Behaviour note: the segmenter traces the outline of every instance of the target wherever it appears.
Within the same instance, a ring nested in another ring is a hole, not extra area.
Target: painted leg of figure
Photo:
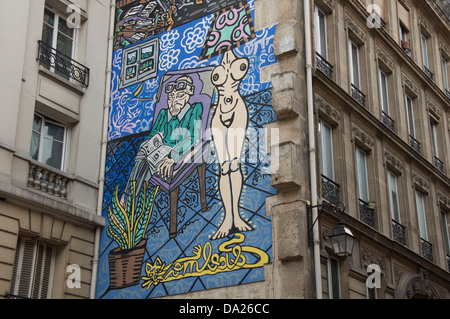
[[[241,232],[254,230],[246,221],[244,221],[240,215],[239,208],[240,197],[242,192],[243,178],[242,173],[240,169],[240,164],[236,158],[231,163],[230,167],[231,167],[230,173],[229,173],[231,185],[232,200],[233,214],[233,219],[234,227]]]
[[[225,163],[223,163],[220,168],[221,173],[219,179],[219,192],[221,196],[224,207],[224,219],[221,225],[212,238],[214,240],[226,237],[229,234],[233,224],[232,211],[232,193],[230,179],[228,170],[229,166]]]

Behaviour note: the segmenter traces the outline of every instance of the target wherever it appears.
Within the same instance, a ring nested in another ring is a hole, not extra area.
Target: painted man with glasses
[[[195,89],[192,78],[188,76],[182,76],[175,80],[165,85],[165,92],[167,95],[167,103],[168,109],[164,108],[160,111],[148,137],[141,145],[136,157],[135,163],[128,179],[127,185],[123,196],[121,202],[125,203],[126,198],[124,198],[130,191],[132,181],[136,181],[136,191],[140,190],[144,182],[148,182],[155,173],[165,179],[169,179],[174,165],[184,158],[183,157],[193,149],[200,139],[203,107],[201,103],[190,104],[188,100],[194,95]],[[155,159],[156,165],[152,165],[153,159],[159,155],[152,151],[156,143],[162,143],[162,145],[156,145],[156,147],[166,150],[163,154],[160,159]],[[154,136],[158,137],[157,141]]]

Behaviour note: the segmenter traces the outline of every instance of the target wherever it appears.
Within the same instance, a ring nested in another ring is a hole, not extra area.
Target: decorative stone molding
[[[381,60],[392,72],[394,69],[394,63],[381,49],[377,47],[376,50],[378,59]]]
[[[412,173],[413,183],[416,185],[414,186],[420,188],[418,189],[425,192],[428,193],[430,188],[429,183],[429,182],[416,172],[414,172]]]
[[[403,162],[400,160],[398,158],[388,151],[385,151],[385,159],[388,164],[393,167],[396,172],[396,173],[401,174],[403,171]]]
[[[431,112],[434,117],[439,120],[440,119],[442,115],[442,111],[431,99],[427,97],[426,102],[427,100],[427,107],[429,112]]]
[[[374,139],[368,135],[365,131],[356,126],[354,126],[352,130],[355,141],[356,139],[360,144],[361,142],[366,149],[367,150],[372,150],[374,147]]]
[[[347,14],[346,19],[346,24],[349,29],[359,38],[361,42],[366,42],[366,33],[350,18]]]
[[[322,98],[318,96],[316,96],[315,102],[318,109],[321,111],[330,118],[337,123],[341,120],[341,112],[334,107],[332,105]]]
[[[404,85],[408,88],[414,93],[418,96],[419,94],[419,89],[418,85],[417,85],[410,79],[405,75],[403,75],[403,81]]]
[[[441,38],[439,41],[439,45],[440,49],[444,55],[445,54],[449,59],[450,57],[450,50]]]
[[[431,34],[430,29],[430,27],[426,20],[421,16],[419,16],[419,25],[424,28],[427,33],[430,34]]]
[[[362,260],[362,264],[366,269],[369,265],[374,264],[378,265],[382,271],[383,272],[385,271],[386,267],[385,258],[370,250],[364,247],[362,247],[361,254]]]
[[[443,193],[439,191],[438,192],[438,199],[439,205],[441,208],[445,208],[446,210],[450,210],[450,197],[447,196]]]

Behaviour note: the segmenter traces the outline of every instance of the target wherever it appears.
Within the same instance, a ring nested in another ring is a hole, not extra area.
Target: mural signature
[[[251,269],[261,267],[269,262],[269,257],[267,253],[256,247],[246,246],[241,245],[245,240],[245,234],[236,233],[234,238],[223,243],[219,246],[218,251],[214,253],[210,241],[203,246],[200,244],[195,247],[193,251],[194,256],[185,257],[177,260],[167,265],[163,263],[159,257],[156,258],[155,263],[146,262],[145,269],[146,276],[142,276],[142,287],[150,289],[152,285],[157,286],[158,284],[186,278],[229,272],[244,269]],[[254,262],[249,262],[249,257],[258,259]]]

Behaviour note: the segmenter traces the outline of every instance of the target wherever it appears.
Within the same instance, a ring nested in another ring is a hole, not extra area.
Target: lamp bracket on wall
[[[313,241],[312,235],[312,231],[315,224],[318,220],[322,212],[323,207],[324,208],[333,206],[334,207],[333,212],[335,215],[340,216],[345,213],[346,209],[346,208],[345,204],[339,201],[335,202],[329,203],[323,203],[319,205],[311,206],[307,206],[307,213],[308,235],[308,246],[311,246]],[[318,210],[318,214],[315,220],[314,220],[311,225],[312,214],[312,210],[316,208],[320,208],[322,209]]]

